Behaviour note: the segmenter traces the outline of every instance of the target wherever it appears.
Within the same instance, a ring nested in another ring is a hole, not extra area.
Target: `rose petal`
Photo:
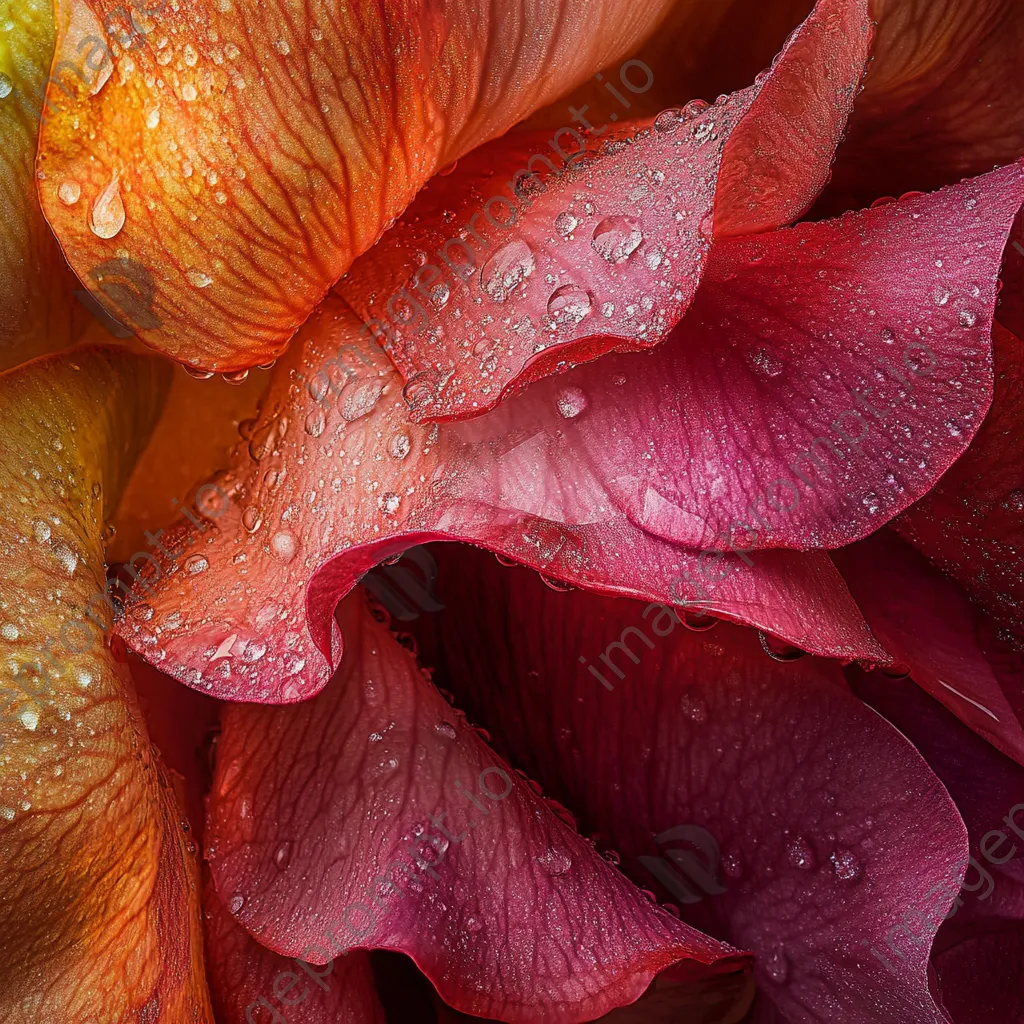
[[[35,157],[46,74],[53,54],[53,25],[51,0],[5,0],[0,9],[4,24],[4,45],[0,53],[0,178],[5,183],[0,196],[0,320],[0,371],[38,355],[64,346],[85,326],[85,311],[70,295],[76,284],[40,211],[35,191]]]
[[[995,397],[990,412],[969,449],[931,492],[894,522],[894,528],[955,580],[1005,628],[1021,636],[1021,612],[1024,607],[1024,573],[1021,561],[1024,548],[1024,456],[1020,443],[1022,410],[1024,406],[1024,349],[1021,341],[996,324],[993,333],[996,366]]]
[[[326,684],[341,647],[331,640],[331,615],[338,602],[377,561],[430,539],[469,540],[535,567],[548,575],[593,589],[699,604],[709,611],[755,625],[810,650],[840,657],[885,658],[825,553],[758,552],[756,558],[700,554],[715,536],[697,534],[690,549],[623,514],[603,489],[586,431],[571,431],[546,382],[471,423],[425,426],[412,424],[400,395],[400,378],[380,351],[364,352],[354,344],[357,320],[337,302],[326,303],[278,367],[255,428],[218,484],[230,498],[227,512],[200,531],[189,522],[160,541],[175,559],[161,559],[160,578],[146,566],[138,586],[146,601],[117,625],[138,652],[173,677],[223,699],[287,702],[311,696]],[[649,356],[620,356],[640,369]],[[543,462],[548,445],[554,448],[549,471]],[[614,431],[613,415],[594,409]],[[627,393],[617,415],[629,415]]]
[[[611,135],[605,122],[586,140],[573,129],[506,139],[468,158],[452,176],[438,178],[400,222],[339,284],[338,291],[367,322],[366,337],[380,340],[407,382],[406,395],[417,419],[466,418],[488,409],[529,382],[608,352],[649,348],[661,342],[691,304],[699,283],[713,228],[716,235],[762,230],[786,224],[808,208],[823,184],[867,59],[870,33],[866,1],[821,0],[758,84],[704,109],[670,110]],[[623,69],[624,88],[652,84],[649,69]]]
[[[849,692],[836,665],[809,656],[784,665],[766,655],[753,632],[726,624],[698,634],[679,627],[667,608],[579,593],[558,595],[522,569],[502,569],[485,556],[462,547],[439,551],[438,593],[447,610],[420,620],[444,657],[437,674],[493,732],[499,749],[514,752],[530,773],[616,849],[630,875],[645,884],[675,880],[672,888],[657,887],[691,923],[756,952],[761,1020],[876,1024],[878,1020],[943,1022],[929,995],[926,970],[930,940],[958,889],[966,858],[966,832],[949,796],[908,741]],[[900,960],[886,947],[886,935],[910,904],[931,906],[935,918]],[[674,848],[690,867],[685,874],[668,857]],[[894,963],[894,978],[875,952]],[[608,691],[592,669],[614,685]]]
[[[743,990],[744,956],[689,928],[649,903],[490,751],[475,731],[457,716],[356,593],[340,610],[349,645],[338,678],[316,699],[287,709],[237,705],[226,709],[209,815],[210,863],[218,893],[241,924],[261,942],[278,951],[321,963],[353,947],[391,949],[411,955],[447,1003],[464,1012],[512,1021],[537,1020],[584,1021],[638,998],[658,972],[668,969],[681,980],[725,975],[731,1001]]]
[[[514,16],[493,18],[489,11],[448,0],[427,5],[397,0],[370,9],[322,8],[245,0],[153,0],[128,12],[115,0],[58,0],[58,60],[68,60],[64,93],[50,85],[54,111],[41,132],[39,198],[72,266],[86,282],[91,269],[126,249],[149,276],[152,302],[132,325],[146,342],[183,362],[211,370],[236,371],[274,358],[355,256],[367,249],[435,171],[505,129],[635,46],[667,10],[668,0],[539,0]],[[61,186],[72,181],[82,188],[80,202],[69,208],[58,199]]]
[[[897,196],[909,190],[931,190],[1014,160],[1024,154],[1024,100],[1018,66],[1024,43],[1024,8],[1015,0],[875,0],[874,11],[878,26],[873,59],[863,90],[855,105],[846,142],[841,148],[824,208],[833,211],[865,205],[884,195]]]
[[[9,431],[0,460],[0,485],[10,504],[0,526],[0,643],[5,648],[0,791],[0,940],[5,958],[0,1017],[85,1024],[99,1020],[212,1021],[202,962],[196,868],[166,773],[151,747],[120,645],[112,652],[101,634],[110,627],[101,537],[104,518],[115,507],[133,459],[151,429],[168,384],[168,368],[151,358],[90,346],[68,355],[42,359],[0,377],[0,399]]]
[[[988,650],[981,629],[983,616],[954,581],[943,575],[896,535],[885,529],[855,545],[835,552],[833,556],[874,633],[896,661],[909,667],[913,680],[973,730],[1016,761],[1024,763],[1024,729],[1020,723],[1024,708],[1024,665],[1019,655],[1003,645],[1003,651]]]
[[[262,946],[237,924],[218,897],[211,883],[204,890],[204,920],[213,1006],[220,1024],[241,1024],[245,1021],[286,1023],[291,1013],[301,1014],[302,1024],[384,1024],[384,1014],[376,992],[368,954],[357,952],[334,964],[330,972],[280,955]]]

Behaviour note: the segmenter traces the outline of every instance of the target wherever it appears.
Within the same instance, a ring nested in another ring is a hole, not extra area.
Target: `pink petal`
[[[631,877],[654,884],[651,865],[669,867],[668,850],[705,847],[703,864],[708,868],[708,834],[721,853],[715,870],[689,874],[691,902],[679,902],[684,919],[756,953],[761,1020],[869,1024],[884,1020],[937,1023],[945,1019],[929,995],[927,968],[930,940],[957,891],[966,861],[966,832],[946,791],[909,742],[850,693],[836,665],[810,657],[783,665],[766,656],[753,632],[722,623],[706,634],[676,628],[667,609],[580,593],[558,595],[523,570],[503,569],[467,548],[441,552],[438,594],[449,610],[421,619],[425,632],[435,627],[445,660],[438,673],[494,731],[497,746],[514,754],[543,785],[614,845]],[[885,938],[908,905],[928,905],[934,919],[901,957],[890,950]],[[675,903],[687,897],[687,889],[658,890]],[[654,837],[684,826],[692,831],[657,842]],[[595,667],[615,686],[610,692],[589,671]]]
[[[747,964],[742,954],[697,932],[645,900],[635,887],[611,867],[488,747],[432,687],[413,659],[367,611],[362,595],[353,595],[340,611],[349,646],[338,678],[316,699],[289,708],[234,705],[225,713],[210,811],[210,864],[218,893],[241,924],[262,943],[279,952],[321,963],[354,947],[393,949],[412,957],[448,1003],[461,1011],[513,1021],[584,1021],[640,997],[656,974],[667,969],[680,980],[720,977],[731,999],[742,991]]]
[[[376,993],[368,954],[359,952],[327,966],[316,966],[283,956],[262,946],[237,924],[218,897],[212,884],[207,884],[204,895],[204,910],[208,974],[215,1011],[220,1024],[242,1024],[247,1020],[262,1024],[286,1024],[290,1021],[300,1021],[304,1024],[384,1024],[384,1014]]]
[[[137,586],[146,593],[117,627],[140,654],[180,681],[222,699],[288,702],[311,696],[325,686],[341,652],[340,636],[331,637],[333,608],[367,570],[386,557],[433,538],[474,542],[578,586],[701,607],[770,632],[806,649],[842,658],[884,658],[835,567],[823,552],[702,553],[716,543],[713,533],[694,533],[692,547],[678,543],[666,525],[686,517],[682,510],[662,512],[653,489],[654,514],[638,520],[609,491],[605,475],[619,494],[639,488],[639,481],[627,488],[617,473],[645,473],[644,465],[623,464],[610,436],[595,445],[585,424],[618,433],[614,418],[631,416],[636,392],[606,381],[611,415],[597,399],[580,416],[582,430],[565,418],[549,381],[469,423],[423,426],[410,422],[399,377],[382,354],[353,347],[357,327],[351,314],[337,300],[327,303],[277,366],[256,427],[218,482],[231,497],[223,513],[201,536],[188,522],[161,542],[174,559],[161,559],[161,576],[144,572]],[[631,359],[637,373],[650,367],[652,357],[632,355],[601,360],[613,367]],[[343,379],[332,359],[351,377]]]
[[[1024,405],[1024,344],[997,323],[993,332],[997,373],[995,395],[991,411],[967,452],[931,492],[893,523],[900,534],[957,581],[1000,625],[1024,638],[1020,620],[1024,611],[1024,517],[1024,451],[1020,443]]]
[[[1024,667],[1020,656],[983,632],[985,614],[968,600],[962,589],[891,531],[884,530],[861,542],[832,555],[874,632],[895,661],[909,667],[913,680],[977,733],[1013,759],[1024,764],[1024,730],[1020,721],[1024,710]]]
[[[383,241],[354,266],[337,290],[368,323],[363,336],[380,340],[406,380],[406,395],[417,420],[465,418],[487,410],[525,384],[610,351],[649,348],[662,341],[694,300],[712,234],[738,234],[782,226],[806,210],[822,188],[867,61],[871,33],[866,0],[821,0],[756,85],[700,110],[691,105],[612,132],[599,124],[587,139],[572,128],[505,139],[468,157],[453,174],[436,178]],[[641,93],[651,86],[647,66],[637,60],[626,79]],[[569,110],[576,124],[587,127],[586,106]]]

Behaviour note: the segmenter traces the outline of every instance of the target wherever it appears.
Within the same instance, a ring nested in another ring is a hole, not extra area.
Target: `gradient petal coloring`
[[[381,242],[357,264],[336,289],[367,322],[366,339],[378,338],[406,380],[405,394],[416,419],[440,421],[479,414],[530,382],[606,353],[650,348],[663,340],[694,300],[713,235],[733,235],[783,226],[807,209],[820,192],[867,60],[870,34],[866,0],[822,0],[755,86],[707,105],[699,101],[606,135],[610,125],[591,126],[585,112],[570,108],[576,122],[592,130],[585,137],[572,128],[506,139],[473,155],[451,175],[437,178]],[[651,71],[644,65],[634,73],[623,80],[640,94],[652,86]]]
[[[383,948],[410,954],[447,1003],[464,1012],[514,1021],[582,1022],[639,997],[662,970],[679,980],[721,977],[727,1004],[742,999],[748,970],[745,956],[691,929],[649,902],[499,758],[438,694],[410,655],[371,615],[361,594],[353,594],[339,612],[349,644],[339,675],[318,698],[290,708],[237,705],[226,709],[210,809],[208,858],[219,895],[242,925],[267,947],[320,964],[352,948]]]
[[[147,275],[151,301],[131,325],[145,342],[186,364],[205,370],[236,371],[272,360],[355,257],[369,247],[437,169],[504,130],[634,47],[666,11],[669,0],[533,0],[514,17],[493,17],[489,9],[450,1],[389,0],[379,7],[307,6],[252,0],[141,0],[130,12],[116,0],[57,0],[57,60],[65,65],[47,92],[53,108],[41,132],[39,199],[72,267],[93,291],[100,285],[88,275],[124,250]],[[69,206],[60,196],[70,190],[81,197]],[[558,74],[538,74],[541,65],[558,69]]]
[[[101,531],[124,486],[132,460],[150,431],[168,385],[168,368],[151,359],[103,347],[88,347],[64,356],[44,358],[0,377],[0,399],[10,429],[0,461],[0,482],[10,504],[0,529],[0,636],[5,649],[0,794],[0,940],[5,962],[0,1018],[89,1024],[97,1020],[172,1020],[200,1024],[212,1022],[202,963],[197,875],[169,778],[150,746],[120,642],[106,643],[112,608],[104,572]]]

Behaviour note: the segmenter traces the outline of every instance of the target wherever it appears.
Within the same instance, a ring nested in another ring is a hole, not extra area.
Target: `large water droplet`
[[[569,386],[561,389],[558,395],[556,403],[559,414],[566,419],[572,419],[578,416],[586,410],[588,403],[587,395],[579,387]]]
[[[830,861],[837,880],[849,884],[855,883],[862,877],[863,867],[860,861],[852,851],[842,847],[837,847],[830,856]]]
[[[68,206],[72,206],[79,201],[81,194],[81,187],[76,181],[64,181],[58,188],[58,197],[62,203]]]
[[[241,910],[244,905],[245,901],[244,897],[236,893],[229,901],[228,906],[229,911],[233,914],[237,914]]]
[[[309,435],[315,438],[320,436],[324,431],[326,423],[325,415],[321,409],[316,408],[307,415],[304,426],[305,432]]]
[[[805,652],[799,648],[779,639],[759,631],[759,639],[763,650],[774,660],[785,663],[797,660],[803,656]]]
[[[486,293],[496,302],[504,302],[529,278],[535,268],[535,257],[529,245],[521,239],[517,239],[502,247],[483,266],[480,276],[481,285]]]
[[[965,309],[958,314],[958,321],[961,326],[966,328],[973,327],[977,321],[977,315],[973,310]]]
[[[185,561],[185,568],[187,572],[193,575],[200,574],[208,569],[209,563],[206,557],[201,555],[192,555]]]
[[[434,725],[434,730],[438,735],[450,740],[454,740],[457,735],[456,729],[449,722],[443,721]]]
[[[296,555],[298,548],[298,541],[294,534],[288,531],[279,531],[273,537],[271,541],[271,548],[275,556],[284,562],[290,562]]]
[[[681,109],[671,108],[660,112],[655,119],[654,123],[654,127],[657,131],[664,132],[673,132],[687,119]]]
[[[408,455],[411,448],[411,443],[409,437],[404,434],[396,434],[389,440],[388,450],[391,457],[397,460],[402,460]]]
[[[186,270],[186,276],[190,284],[198,289],[202,289],[207,287],[213,283],[213,279],[203,271],[195,268],[190,268]]]
[[[690,119],[698,116],[709,108],[709,103],[703,99],[695,98],[687,103],[683,108],[682,112],[685,118]]]
[[[794,867],[804,870],[813,870],[817,865],[817,858],[811,845],[805,837],[796,836],[789,839],[786,843],[786,854],[788,862]]]
[[[378,380],[361,382],[345,388],[340,401],[340,411],[343,418],[347,421],[354,421],[372,412],[383,391],[383,386]]]
[[[115,173],[112,179],[95,200],[89,218],[89,226],[95,235],[103,239],[114,238],[123,228],[126,217],[119,184],[119,176]]]
[[[638,248],[643,239],[642,231],[638,223],[630,217],[612,216],[602,219],[595,229],[592,246],[606,261],[615,264],[623,262]]]
[[[576,228],[579,222],[575,215],[568,211],[563,211],[556,216],[554,222],[555,230],[563,237],[568,237]]]
[[[571,858],[565,851],[552,847],[547,849],[544,853],[536,858],[537,862],[548,875],[559,876],[568,872],[572,864]]]
[[[592,307],[591,295],[584,289],[574,284],[566,284],[556,289],[549,298],[547,305],[547,312],[557,324],[565,326],[573,326],[577,324],[590,314]]]
[[[0,100],[4,99],[12,93],[14,87],[12,79],[4,73],[0,71]]]
[[[286,870],[290,862],[292,853],[293,845],[292,841],[288,840],[280,843],[275,851],[273,859],[276,867],[281,870]]]
[[[242,512],[242,523],[244,527],[248,532],[253,533],[259,529],[262,521],[262,516],[258,509],[254,506],[249,506]]]

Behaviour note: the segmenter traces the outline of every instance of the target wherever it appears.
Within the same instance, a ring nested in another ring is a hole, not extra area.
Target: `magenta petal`
[[[330,970],[325,967],[302,966],[297,960],[280,955],[261,945],[239,926],[220,900],[213,886],[207,884],[203,898],[205,925],[207,967],[215,1013],[220,1024],[242,1024],[247,1020],[262,1024],[277,1020],[301,1020],[302,1024],[384,1024],[384,1014],[376,993],[368,954],[360,952],[334,962]]]
[[[674,624],[668,609],[580,593],[557,594],[522,569],[504,569],[464,548],[439,552],[439,594],[449,610],[421,619],[426,632],[437,622],[446,680],[494,732],[495,743],[523,760],[531,774],[613,844],[630,876],[653,887],[665,880],[670,850],[703,849],[706,870],[710,835],[720,854],[713,869],[676,876],[676,888],[658,889],[679,906],[686,920],[757,953],[756,975],[766,1021],[877,1024],[878,1020],[939,1024],[945,1019],[930,997],[927,970],[930,941],[957,892],[966,862],[966,831],[946,791],[910,742],[850,693],[836,665],[809,657],[784,665],[766,656],[753,632],[724,624],[700,634]],[[900,959],[887,947],[886,936],[910,904],[928,907],[933,919]],[[609,692],[591,668],[615,685]]]
[[[282,709],[236,705],[225,712],[208,827],[211,870],[220,896],[244,927],[269,948],[321,963],[353,947],[390,949],[410,955],[449,1004],[465,1012],[512,1021],[582,1022],[641,996],[655,975],[667,969],[679,980],[721,977],[729,1002],[741,993],[748,962],[742,954],[696,931],[647,901],[502,761],[438,694],[411,657],[368,612],[359,593],[340,612],[348,645],[339,676],[318,698]]]
[[[335,289],[367,322],[364,339],[378,338],[406,380],[406,396],[416,419],[440,421],[477,416],[530,382],[609,352],[649,348],[661,342],[687,309],[697,291],[712,236],[763,230],[787,223],[810,206],[823,185],[868,58],[870,31],[867,0],[821,0],[757,83],[704,109],[671,110],[611,134],[605,124],[585,139],[573,129],[506,138],[469,156],[452,175],[435,178],[392,231],[356,264]]]
[[[1021,657],[983,632],[985,614],[970,602],[957,583],[929,564],[922,556],[892,532],[884,530],[861,542],[832,555],[874,632],[896,661],[910,668],[913,680],[977,733],[1017,762],[1024,763],[1024,729],[1020,723],[1024,708],[1024,668]]]

